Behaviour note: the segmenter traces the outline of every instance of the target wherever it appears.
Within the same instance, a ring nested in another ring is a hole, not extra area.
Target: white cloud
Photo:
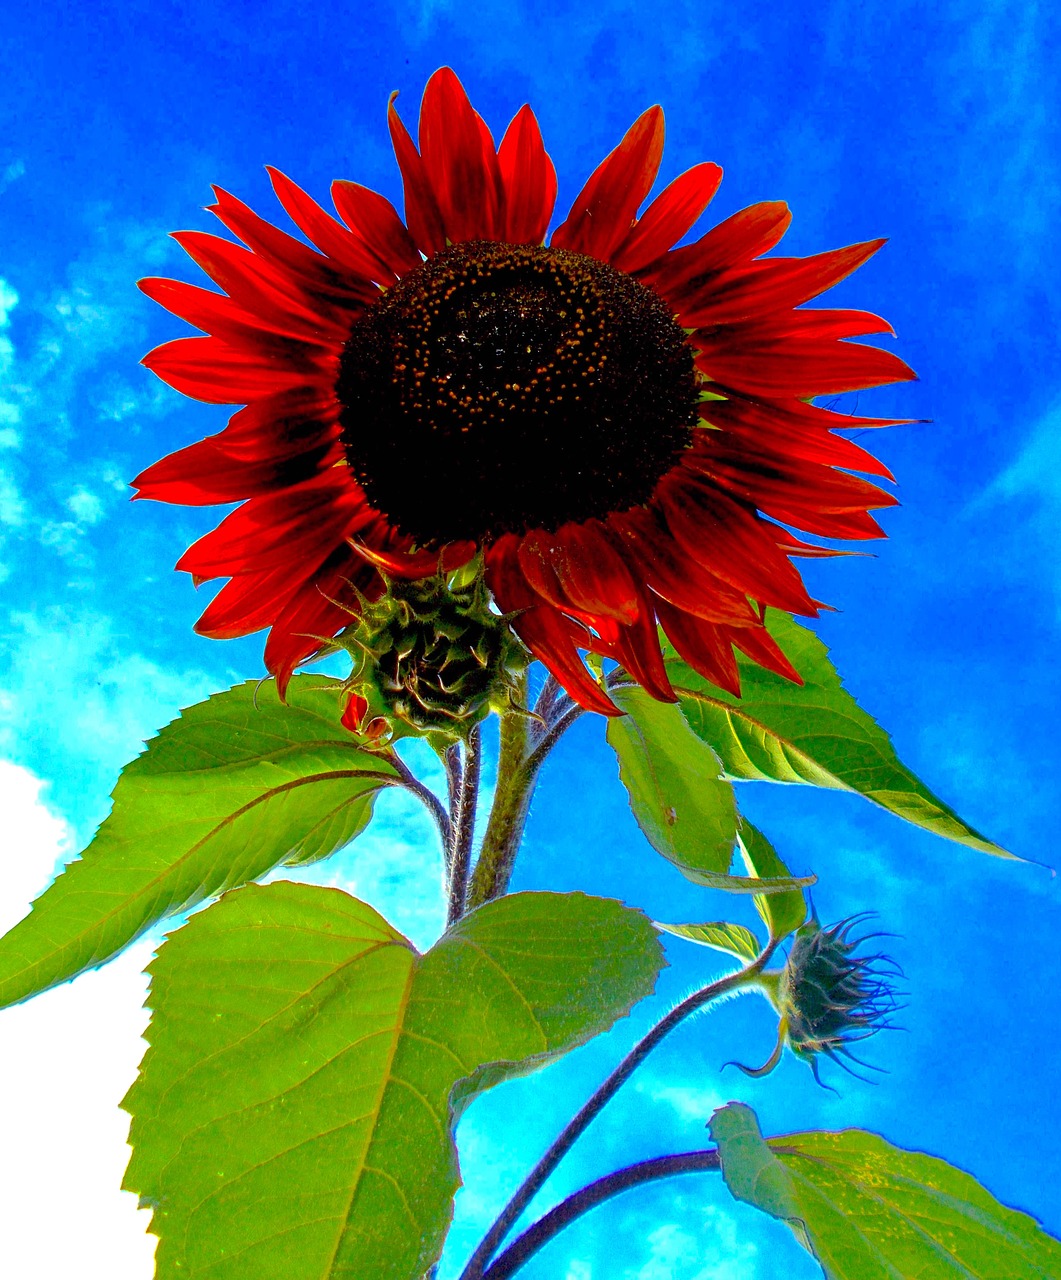
[[[97,820],[99,799],[108,793],[120,768],[141,751],[143,742],[176,714],[178,708],[201,700],[217,688],[216,680],[197,670],[171,670],[134,649],[108,616],[89,610],[53,609],[12,614],[6,640],[6,672],[0,666],[0,752],[25,760],[42,759],[48,772],[60,779],[66,805],[91,806],[87,813],[78,812],[76,821]]]
[[[24,162],[21,158],[17,158],[8,164],[0,174],[0,193],[26,173],[26,167]]]
[[[689,1204],[689,1198],[683,1195],[677,1201],[690,1210],[681,1224],[673,1222],[660,1225],[648,1235],[649,1255],[638,1269],[625,1271],[625,1280],[755,1280],[759,1273],[756,1263],[758,1249],[755,1244],[739,1238],[738,1227],[732,1215],[712,1205],[698,1210]]]
[[[68,267],[66,279],[52,290],[21,298],[10,283],[0,278],[0,448],[23,450],[20,466],[32,479],[9,467],[0,472],[0,520],[77,568],[88,568],[94,561],[94,548],[83,532],[104,515],[99,498],[90,489],[121,461],[93,451],[97,440],[111,453],[137,431],[137,419],[167,413],[177,402],[177,396],[143,371],[126,381],[106,365],[119,355],[124,367],[135,371],[137,354],[147,342],[144,302],[131,286],[130,261],[144,267],[158,265],[162,238],[155,230],[129,224],[115,224],[107,211],[95,210],[96,225],[86,232],[87,250]],[[21,306],[34,318],[37,336],[16,348],[7,332],[14,307]],[[64,493],[51,480],[67,470],[88,483]],[[121,430],[81,432],[82,422],[112,424],[132,418]],[[71,444],[76,434],[79,443],[74,457]]]
[[[0,277],[0,328],[5,327],[9,324],[10,313],[18,303],[19,296],[15,289],[5,280]]]
[[[985,513],[1005,504],[1008,509],[1005,524],[993,520],[993,527],[1003,529],[1002,540],[987,552],[997,558],[998,571],[1011,581],[1021,581],[1040,575],[1043,554],[1047,564],[1055,564],[1054,548],[1058,523],[1061,518],[1061,402],[1057,402],[1043,414],[1025,437],[1019,452],[966,508],[964,515],[971,521],[981,521]],[[1055,572],[1053,580],[1058,623],[1061,623],[1061,576]],[[1034,588],[1041,589],[1041,575],[1034,577]],[[1029,540],[1041,545],[1029,548]]]
[[[149,959],[150,944],[142,942],[109,966],[0,1014],[0,1034],[6,1049],[0,1057],[0,1132],[4,1133],[0,1180],[4,1227],[0,1240],[0,1271],[19,1280],[53,1280],[62,1275],[91,1280],[150,1280],[155,1240],[145,1234],[150,1215],[137,1210],[134,1196],[119,1189],[126,1162],[128,1118],[117,1106],[132,1081],[143,1049],[145,979],[139,971]],[[5,855],[0,860],[0,925],[8,926],[24,914],[31,897],[45,885],[56,863],[68,855],[73,844],[70,825],[45,803],[43,782],[28,770],[0,760],[0,811],[4,813]]]
[[[717,1109],[725,1105],[729,1099],[727,1095],[710,1086],[669,1084],[653,1077],[636,1082],[635,1091],[646,1096],[653,1102],[671,1108],[681,1122],[700,1121],[706,1123]]]
[[[10,527],[20,527],[24,521],[26,508],[19,489],[14,479],[6,469],[0,469],[0,524]]]
[[[996,478],[977,502],[977,506],[998,501],[1012,500],[1030,496],[1037,499],[1049,507],[1053,515],[1061,508],[1061,404],[1057,404],[1045,413],[1032,430],[1021,452]]]
[[[104,507],[100,498],[83,486],[79,486],[66,500],[66,505],[80,525],[94,525],[102,519],[104,514]]]

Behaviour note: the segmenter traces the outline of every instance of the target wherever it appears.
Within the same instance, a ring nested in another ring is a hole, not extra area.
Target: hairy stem
[[[631,1189],[649,1182],[682,1174],[720,1170],[718,1150],[711,1149],[658,1157],[633,1164],[603,1177],[574,1193],[546,1214],[512,1243],[483,1273],[483,1280],[506,1280],[517,1272],[529,1258],[580,1216],[602,1203]]]
[[[436,795],[415,776],[396,752],[392,751],[385,757],[397,772],[399,778],[391,779],[391,785],[400,785],[418,797],[425,806],[433,819],[439,831],[443,849],[448,854],[452,837],[450,820],[444,807]]]
[[[509,709],[500,716],[500,745],[495,796],[468,894],[468,909],[477,907],[505,892],[524,829],[535,778],[528,775],[525,767],[530,721],[524,712]]]
[[[465,745],[463,762],[452,821],[452,852],[449,861],[449,895],[447,926],[459,920],[464,913],[467,895],[468,877],[481,773],[481,730],[477,724],[470,732]]]
[[[483,1280],[484,1269],[505,1237],[564,1156],[607,1103],[654,1048],[676,1027],[689,1016],[720,996],[755,982],[777,944],[771,943],[752,964],[712,983],[683,1000],[646,1034],[615,1069],[569,1123],[525,1180],[480,1243],[461,1276],[461,1280]]]

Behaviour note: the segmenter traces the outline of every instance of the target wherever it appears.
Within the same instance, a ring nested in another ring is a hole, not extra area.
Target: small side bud
[[[888,1020],[898,1006],[893,980],[900,972],[894,961],[881,953],[855,954],[873,935],[851,938],[851,931],[867,917],[863,914],[845,919],[825,929],[814,918],[798,930],[779,980],[777,997],[785,1038],[792,1051],[811,1065],[816,1077],[819,1056],[824,1054],[850,1072],[841,1056],[865,1066],[851,1051],[850,1046],[894,1025]]]

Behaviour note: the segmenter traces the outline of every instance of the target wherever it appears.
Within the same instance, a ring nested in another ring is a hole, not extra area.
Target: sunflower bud
[[[887,1017],[898,1007],[891,980],[899,971],[894,962],[882,954],[854,955],[869,937],[850,938],[851,930],[866,917],[859,914],[823,930],[814,918],[798,930],[786,963],[779,976],[777,999],[785,1038],[792,1051],[811,1064],[817,1077],[817,1057],[823,1053],[836,1062],[840,1054],[857,1062],[849,1046],[891,1025]]]
[[[761,1067],[751,1068],[737,1062],[730,1063],[751,1077],[765,1076],[779,1064],[786,1043],[796,1055],[809,1063],[819,1084],[818,1059],[822,1053],[856,1076],[840,1059],[841,1055],[865,1067],[848,1046],[892,1025],[887,1017],[899,1007],[891,980],[902,973],[893,960],[881,954],[856,956],[854,952],[875,934],[852,939],[850,931],[870,913],[852,916],[824,930],[814,917],[797,931],[784,968],[760,973],[757,984],[780,1014],[776,1049]]]
[[[348,706],[382,705],[384,713],[421,732],[433,731],[461,738],[495,706],[510,702],[515,690],[515,675],[525,663],[524,652],[504,618],[491,610],[489,594],[480,576],[468,582],[439,575],[415,580],[389,580],[387,592],[376,601],[364,602],[360,622],[341,643],[359,659],[350,683],[353,692]]]

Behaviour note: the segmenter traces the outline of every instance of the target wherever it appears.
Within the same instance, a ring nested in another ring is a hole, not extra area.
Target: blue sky
[[[426,76],[450,63],[495,131],[530,100],[560,175],[559,213],[637,113],[658,100],[668,115],[663,181],[705,158],[726,171],[709,223],[757,199],[787,199],[795,215],[783,251],[806,254],[883,234],[891,243],[829,299],[886,315],[921,382],[861,396],[860,411],[932,420],[875,434],[868,442],[898,475],[901,507],[883,517],[890,537],[867,557],[810,565],[814,593],[838,607],[818,625],[851,689],[891,732],[905,761],[973,823],[1023,857],[1055,865],[1061,799],[1056,648],[1061,637],[1061,370],[1054,219],[1061,197],[1057,19],[1037,3],[884,4],[557,3],[184,3],[61,5],[50,1],[7,17],[0,67],[0,788],[4,809],[0,897],[8,924],[102,818],[116,771],[180,707],[261,670],[261,637],[217,645],[190,632],[203,603],[170,565],[217,513],[128,503],[126,482],[153,459],[222,426],[225,411],[182,401],[136,363],[147,348],[184,330],[132,287],[147,273],[197,278],[165,232],[212,225],[202,209],[216,181],[278,221],[263,166],[274,163],[321,199],[332,177],[350,177],[401,201],[383,118],[389,92],[412,123]],[[996,862],[912,830],[850,796],[743,786],[740,800],[795,868],[818,873],[817,906],[827,920],[875,906],[908,976],[907,1030],[874,1041],[872,1058],[893,1073],[875,1088],[842,1078],[838,1100],[791,1059],[762,1083],[718,1071],[727,1058],[765,1059],[773,1031],[762,1002],[738,1000],[686,1027],[600,1120],[548,1190],[548,1199],[637,1156],[703,1144],[710,1110],[733,1096],[751,1102],[768,1132],[857,1125],[951,1159],[1061,1234],[1058,883],[1039,867]],[[118,1193],[126,1118],[115,1110],[139,1059],[145,943],[133,955],[4,1016],[0,1117],[6,1151],[0,1178],[0,1266],[33,1280],[68,1274],[147,1280],[151,1249],[131,1197]],[[817,1274],[782,1228],[760,1223],[704,1176],[633,1195],[587,1218],[524,1271],[529,1280],[766,1280]],[[600,722],[584,719],[556,755],[535,805],[516,887],[578,888],[621,897],[665,918],[747,918],[745,908],[690,887],[646,849],[628,813]],[[450,1277],[521,1172],[653,1013],[648,1009],[540,1077],[500,1088],[471,1109],[459,1131],[466,1178],[443,1276]],[[368,898],[425,945],[439,928],[432,832],[415,812],[386,798],[372,833],[318,874]],[[674,943],[656,1011],[718,968],[708,954]],[[49,1226],[58,1214],[76,1253]],[[578,831],[565,828],[578,795]]]

